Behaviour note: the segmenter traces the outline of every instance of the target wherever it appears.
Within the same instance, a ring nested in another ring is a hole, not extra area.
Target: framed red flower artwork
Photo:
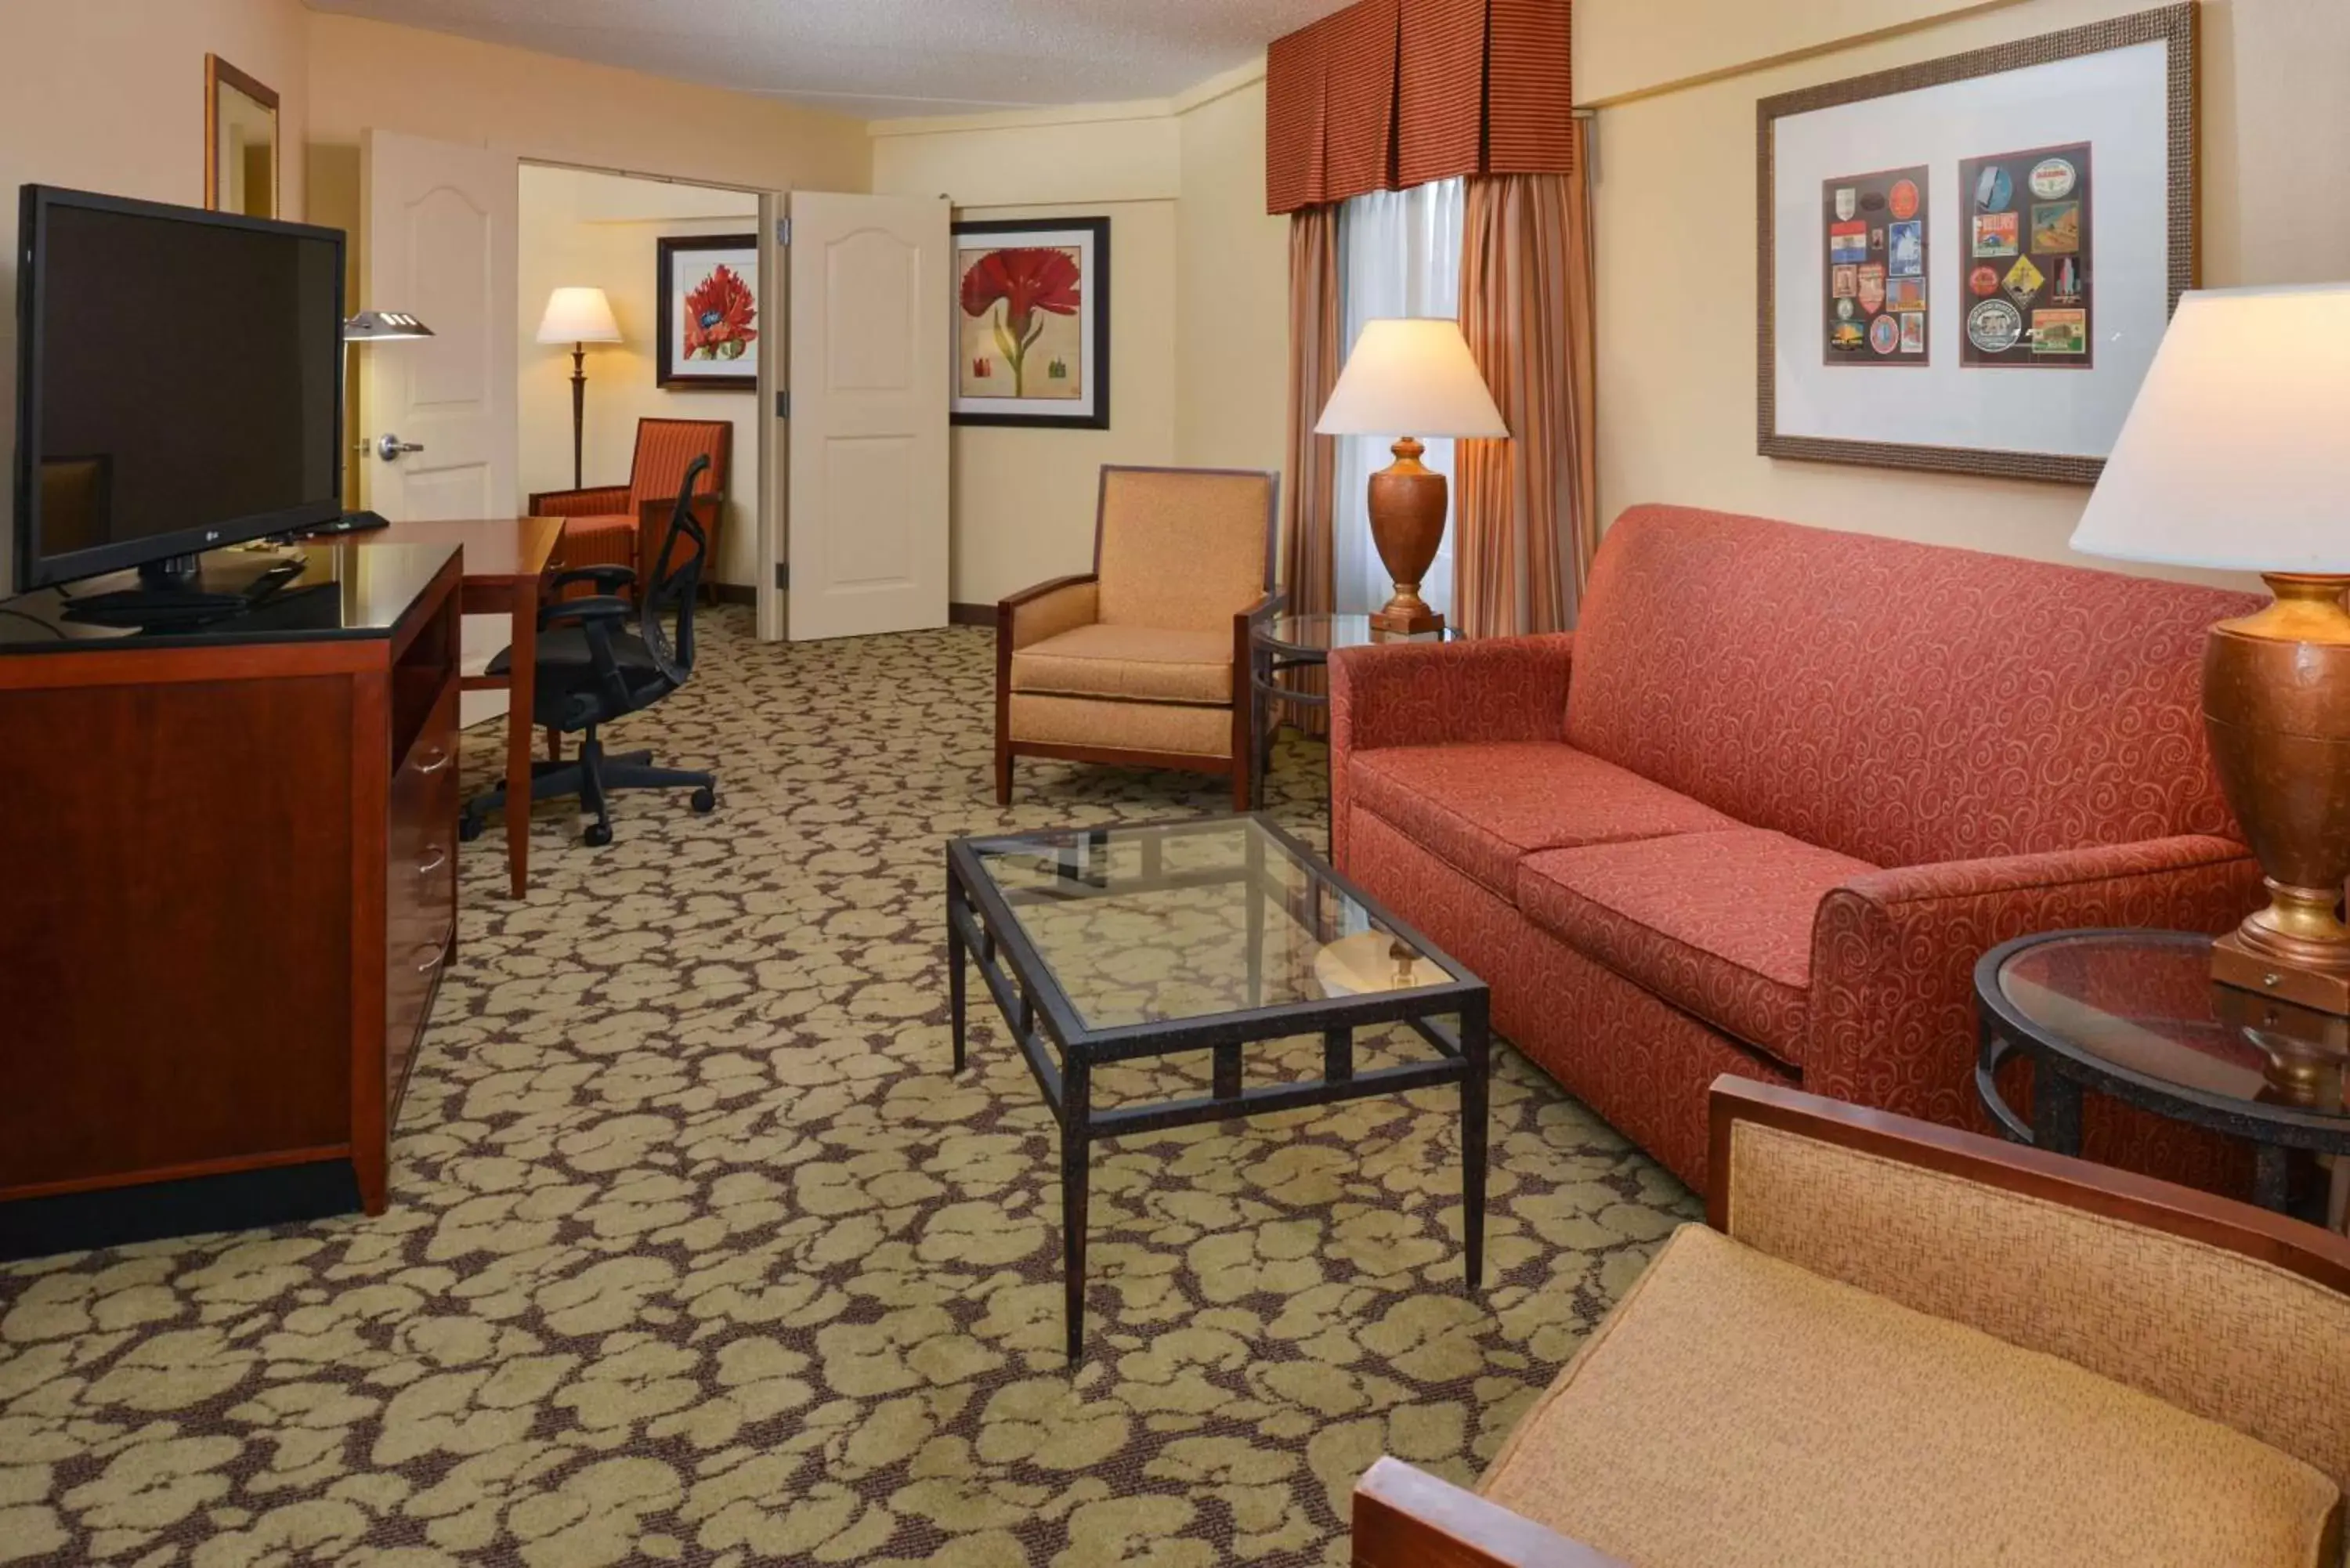
[[[664,389],[755,390],[761,341],[765,329],[759,296],[756,234],[659,238],[657,286],[659,319],[656,363],[657,383]]]
[[[953,224],[956,343],[950,420],[956,424],[1106,429],[1109,427],[1109,222],[1107,218],[979,221]]]

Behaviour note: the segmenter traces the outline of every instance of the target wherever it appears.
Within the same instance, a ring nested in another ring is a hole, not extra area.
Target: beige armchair
[[[2308,1565],[2341,1563],[2342,1488],[2350,1472],[2350,1242],[2328,1231],[2188,1189],[1742,1078],[1713,1085],[1708,1224],[1679,1231],[1510,1435],[1472,1492],[1382,1458],[1355,1490],[1353,1560],[1358,1568],[1802,1568],[1865,1563],[2001,1563],[2008,1568]]]
[[[1234,810],[1247,809],[1251,780],[1250,646],[1253,626],[1280,608],[1272,572],[1279,477],[1263,472],[1105,466],[1098,489],[1094,572],[1041,584],[998,604],[995,783],[999,804],[1010,803],[1014,758],[1024,755],[1201,772],[1231,777]]]

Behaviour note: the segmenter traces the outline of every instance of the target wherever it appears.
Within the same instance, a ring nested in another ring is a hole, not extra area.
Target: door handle
[[[375,444],[375,450],[379,458],[387,462],[396,461],[400,454],[421,452],[426,449],[420,443],[404,442],[396,434],[386,432]]]

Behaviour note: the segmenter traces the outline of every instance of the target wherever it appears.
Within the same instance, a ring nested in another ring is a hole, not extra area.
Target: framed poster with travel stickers
[[[2183,4],[1775,97],[1758,104],[1758,450],[1766,456],[2091,483],[2100,473],[2181,294],[2196,285],[2196,5]]]
[[[1920,166],[1866,174],[1833,177],[1823,182],[1821,204],[1828,264],[1821,272],[1827,286],[1822,318],[1827,366],[1921,366],[1929,363],[1927,193],[1930,171]]]
[[[1969,257],[1965,327],[1959,343],[1961,365],[2086,370],[2095,367],[2094,305],[2092,296],[2093,144],[2081,142],[1962,160],[1958,170],[1961,201],[1968,213]]]

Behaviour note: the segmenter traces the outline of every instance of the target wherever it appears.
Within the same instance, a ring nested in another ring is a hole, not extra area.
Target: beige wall
[[[1112,422],[1108,431],[957,428],[952,433],[952,601],[983,605],[1041,580],[1090,566],[1097,472],[1104,463],[1279,467],[1285,423],[1286,224],[1263,213],[1263,67],[1257,64],[1213,80],[1176,99],[942,119],[875,122],[873,187],[882,193],[949,196],[960,219],[1107,215],[1112,219]]]
[[[1287,220],[1264,211],[1264,89],[1261,77],[1180,112],[1178,275],[1179,365],[1177,458],[1186,465],[1282,469],[1284,462],[1287,413]]]
[[[568,488],[572,482],[571,347],[538,344],[536,329],[555,286],[600,286],[610,300],[624,342],[588,348],[584,464],[586,484],[610,484],[627,482],[639,418],[723,419],[734,424],[719,580],[747,585],[755,576],[759,427],[754,393],[664,390],[656,384],[657,238],[752,233],[756,227],[756,198],[739,192],[526,164],[521,171],[518,266],[519,455],[517,507],[530,493]]]
[[[957,216],[976,219],[1107,215],[1111,221],[1111,428],[1104,431],[957,427],[951,431],[951,602],[983,605],[1046,578],[1090,569],[1098,471],[1103,464],[1166,465],[1175,463],[1177,356],[1175,202],[1097,200],[1069,205],[957,209]]]
[[[762,189],[865,190],[871,161],[862,122],[754,95],[731,92],[423,31],[331,14],[309,14],[310,136],[317,142],[356,144],[363,129],[374,126],[445,140],[494,145],[529,159]]]
[[[1966,12],[1992,10],[2029,0],[1580,0],[1574,8],[1574,88],[1578,103],[1593,106],[1819,50],[1832,48]]]
[[[1670,501],[2061,560],[2087,490],[1763,459],[1755,454],[1753,213],[1756,99],[1786,90],[2144,9],[2130,0],[2022,0],[1987,10],[1913,0],[1586,0],[1578,7],[1578,88],[1640,95],[1600,111],[1596,141],[1601,510],[1610,519],[1633,503]],[[2204,0],[2201,22],[2204,282],[2213,286],[2350,278],[2350,162],[2326,151],[2350,147],[2350,5],[2342,0]],[[1722,39],[1763,57],[1811,46],[1824,27],[1956,8],[1966,14],[1914,31],[1679,89],[1654,90],[1714,58]]]
[[[16,187],[31,181],[191,205],[202,204],[206,149],[203,111],[204,54],[215,53],[280,93],[284,146],[280,211],[297,219],[305,213],[304,139],[309,113],[305,60],[306,16],[297,0],[77,0],[70,4],[7,0],[0,25],[0,474],[14,473],[16,220]],[[0,590],[5,590],[13,566],[11,484],[0,482]]]

